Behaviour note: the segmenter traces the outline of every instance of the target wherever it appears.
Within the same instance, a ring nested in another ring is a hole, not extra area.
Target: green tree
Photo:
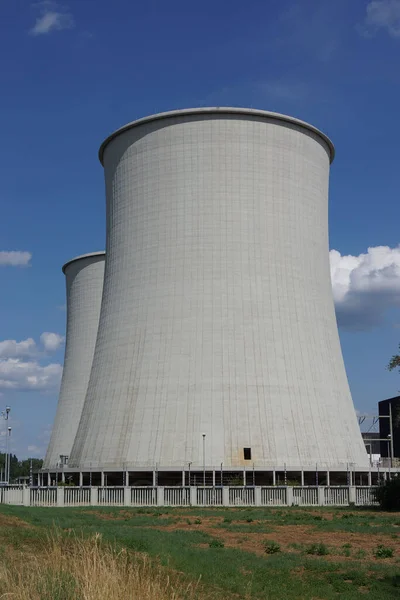
[[[19,460],[16,455],[10,454],[10,482],[22,476],[29,476],[30,472],[30,465],[31,459]],[[32,458],[32,465],[33,471],[37,471],[42,467],[43,461],[42,459]],[[5,463],[5,454],[0,452],[0,470],[3,470],[3,475],[4,477]]]
[[[388,365],[388,370],[391,371],[397,368],[399,368],[399,373],[400,371],[400,354],[395,354],[397,355],[393,355]],[[399,352],[400,350],[400,344],[399,346]]]

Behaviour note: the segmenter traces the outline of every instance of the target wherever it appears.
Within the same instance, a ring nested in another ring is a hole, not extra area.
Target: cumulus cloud
[[[38,361],[24,361],[18,358],[10,358],[6,359],[0,359],[0,389],[7,390],[18,390],[22,391],[33,390],[50,390],[57,389],[61,381],[62,367],[60,364],[51,364],[44,366],[40,365]]]
[[[40,337],[42,347],[38,346],[33,338],[29,338],[20,341],[14,340],[6,340],[0,341],[0,358],[13,358],[36,357],[43,353],[43,349],[47,353],[56,352],[64,342],[65,338],[58,333],[44,332]]]
[[[35,341],[31,338],[28,338],[19,342],[15,340],[8,340],[0,341],[0,358],[8,357],[16,357],[31,356],[36,353],[37,349]]]
[[[363,25],[360,29],[361,32],[368,36],[375,34],[379,30],[385,30],[391,37],[400,37],[400,0],[373,0],[368,3],[366,7],[366,14]]]
[[[64,341],[64,337],[56,333],[43,332],[40,337],[41,342],[44,348],[48,352],[53,352],[60,348]]]
[[[0,266],[12,266],[23,267],[30,266],[30,262],[33,255],[29,252],[23,251],[0,251]]]
[[[394,307],[400,308],[400,246],[392,248],[385,246],[368,248],[367,253],[356,256],[348,255],[343,256],[336,250],[331,250],[330,257],[332,286],[338,323],[340,327],[350,330],[364,330],[377,326],[383,322],[386,311]]]
[[[72,14],[67,8],[51,0],[45,0],[34,5],[39,12],[39,14],[33,27],[30,31],[31,34],[35,36],[48,34],[55,31],[59,31],[72,28],[76,25]]]
[[[10,340],[0,341],[0,390],[54,390],[59,386],[62,373],[62,365],[57,363],[49,364],[42,364],[46,359],[46,354],[56,351],[64,341],[64,337],[56,333],[45,332],[40,336],[41,346],[37,344],[32,337],[22,341]]]

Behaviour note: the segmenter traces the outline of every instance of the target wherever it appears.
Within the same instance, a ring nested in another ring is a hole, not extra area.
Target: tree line
[[[20,477],[28,476],[30,475],[31,461],[32,459],[32,465],[33,471],[37,470],[41,468],[43,464],[43,460],[36,458],[21,460],[19,460],[15,454],[10,454],[10,482]],[[5,474],[5,462],[6,456],[4,453],[0,453],[0,470],[3,474],[3,481]]]

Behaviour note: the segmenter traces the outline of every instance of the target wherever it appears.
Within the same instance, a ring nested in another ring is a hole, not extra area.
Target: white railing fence
[[[131,492],[130,505],[133,506],[152,506],[157,505],[157,487],[130,487]]]
[[[278,486],[248,487],[241,486],[229,487],[77,487],[68,486],[47,487],[0,486],[0,504],[20,505],[38,507],[121,506],[187,506],[244,507],[248,506],[263,507],[302,506],[371,506],[376,504],[375,495],[376,487],[361,486],[303,487]]]

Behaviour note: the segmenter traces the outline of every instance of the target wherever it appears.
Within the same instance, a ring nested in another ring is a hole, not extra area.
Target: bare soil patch
[[[1,514],[0,512],[0,528],[5,527],[17,527],[32,528],[33,526],[19,518],[15,516]]]
[[[325,544],[332,553],[323,557],[329,560],[337,560],[340,554],[340,560],[353,560],[357,551],[362,550],[367,553],[365,559],[371,559],[373,550],[380,544],[393,548],[395,556],[391,559],[385,559],[385,562],[395,562],[400,555],[400,538],[393,539],[389,535],[379,534],[370,535],[366,533],[353,533],[342,531],[324,531],[312,525],[277,525],[269,523],[273,531],[267,533],[257,531],[257,521],[251,523],[255,530],[246,532],[236,531],[231,531],[227,528],[219,527],[224,520],[220,517],[213,516],[207,517],[201,517],[201,523],[196,524],[193,517],[189,519],[180,515],[174,515],[179,521],[173,524],[151,526],[151,528],[166,531],[187,530],[199,530],[219,539],[224,543],[225,547],[237,548],[258,554],[265,554],[265,543],[270,540],[280,544],[282,551],[289,552],[296,552],[300,550],[292,547],[294,543],[306,547],[315,544]],[[345,544],[351,544],[350,557],[343,556],[340,551]],[[200,548],[208,546],[207,544],[200,544]]]

